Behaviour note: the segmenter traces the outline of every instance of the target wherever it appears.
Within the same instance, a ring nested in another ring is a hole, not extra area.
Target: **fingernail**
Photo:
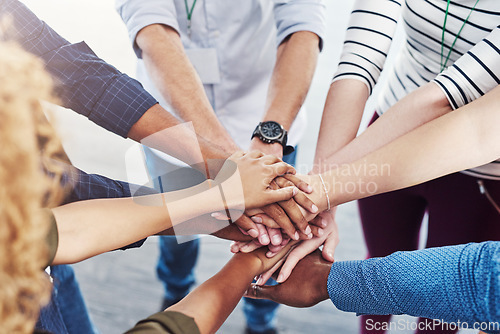
[[[294,235],[294,240],[299,240],[300,237],[298,232],[296,231]]]
[[[261,235],[260,242],[264,245],[270,244],[269,243],[270,241],[268,236],[267,235],[263,235],[262,237]]]
[[[317,233],[318,233],[319,236],[322,236],[324,233],[323,229],[319,228]]]
[[[249,229],[247,233],[252,237],[254,238],[258,238],[259,234],[257,230],[253,229]]]
[[[213,212],[215,213],[211,213],[211,217],[216,218],[221,217],[221,214],[218,212]]]
[[[313,204],[311,207],[311,212],[314,213],[318,212],[318,210],[319,210],[317,206]]]
[[[284,278],[284,276],[281,272],[278,276],[277,281],[278,283],[282,283]]]
[[[298,191],[298,190],[295,186],[293,189],[293,196],[297,195]]]
[[[312,230],[311,230],[310,226],[307,226],[304,232],[304,233],[308,235],[311,234]]]
[[[281,243],[281,239],[280,236],[276,235],[274,236],[273,237],[273,244],[276,245],[280,244]]]
[[[312,234],[308,234],[307,237],[308,239],[312,239],[313,238],[313,234],[311,233]]]
[[[272,257],[274,253],[270,251],[269,250],[266,254],[266,257],[271,258]]]
[[[253,216],[252,218],[251,216],[252,221],[254,221],[256,223],[261,223],[263,222],[262,218],[257,216]]]
[[[326,227],[327,225],[327,224],[326,220],[322,219],[321,221],[321,225],[322,227]]]
[[[309,185],[307,185],[306,190],[308,193],[312,193],[313,192],[313,188]]]

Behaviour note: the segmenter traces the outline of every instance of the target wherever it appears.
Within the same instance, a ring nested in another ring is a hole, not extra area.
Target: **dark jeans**
[[[53,289],[50,303],[42,309],[37,324],[35,328],[57,334],[92,334],[97,332],[89,316],[88,312],[73,271],[72,267],[68,265],[51,266],[51,275],[53,278]]]

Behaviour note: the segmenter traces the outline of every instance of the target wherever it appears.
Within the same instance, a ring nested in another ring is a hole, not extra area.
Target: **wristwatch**
[[[257,137],[265,143],[270,144],[274,143],[278,143],[282,145],[283,149],[283,156],[292,153],[295,149],[291,146],[287,145],[287,132],[282,126],[282,125],[274,121],[266,121],[264,122],[260,122],[252,134],[252,138]]]

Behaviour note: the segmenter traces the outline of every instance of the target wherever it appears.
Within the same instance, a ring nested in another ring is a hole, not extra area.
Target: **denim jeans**
[[[179,244],[175,236],[162,236],[159,243],[160,251],[160,255],[157,264],[157,273],[158,277],[163,283],[165,290],[165,298],[171,301],[179,300],[188,294],[195,281],[194,268],[198,257],[199,243],[198,239]],[[257,300],[244,298],[244,311],[246,318],[248,327],[255,331],[264,331],[273,328],[275,315],[279,304],[268,300]],[[170,172],[161,177],[155,179],[155,188],[161,192],[177,190],[198,184],[205,180],[202,174],[191,169],[180,169],[176,166],[172,166],[173,172]],[[282,158],[287,163],[294,165],[296,158],[296,151]],[[156,158],[149,155],[146,149],[146,160]],[[270,279],[267,284],[277,284],[274,280]],[[148,167],[153,165],[147,162]],[[154,175],[153,171],[149,171]]]
[[[91,320],[76,279],[72,267],[68,265],[51,266],[51,275],[53,279],[53,289],[50,303],[42,309],[36,327],[38,329],[45,330],[57,334],[91,334],[98,333]]]

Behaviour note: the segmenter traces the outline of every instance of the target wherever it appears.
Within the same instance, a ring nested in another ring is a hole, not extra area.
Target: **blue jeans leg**
[[[39,323],[43,324],[46,329],[54,333],[83,334],[91,334],[98,333],[90,318],[82,295],[72,267],[68,265],[51,266],[51,275],[53,278],[53,290],[51,303],[47,307],[49,308],[41,312]],[[66,331],[61,331],[61,319]]]
[[[247,327],[256,332],[263,332],[275,327],[275,317],[279,304],[269,300],[259,300],[247,298],[244,298],[244,303],[243,310],[246,317]],[[294,152],[283,157],[283,161],[295,166],[297,149],[296,147]],[[275,280],[271,278],[266,284],[271,285],[277,284]]]
[[[189,293],[190,289],[195,282],[194,268],[198,257],[199,245],[199,240],[197,239],[184,243],[179,244],[175,236],[162,236],[160,239],[160,256],[157,265],[157,273],[158,277],[162,282],[164,286],[166,299],[172,301],[179,300]]]

